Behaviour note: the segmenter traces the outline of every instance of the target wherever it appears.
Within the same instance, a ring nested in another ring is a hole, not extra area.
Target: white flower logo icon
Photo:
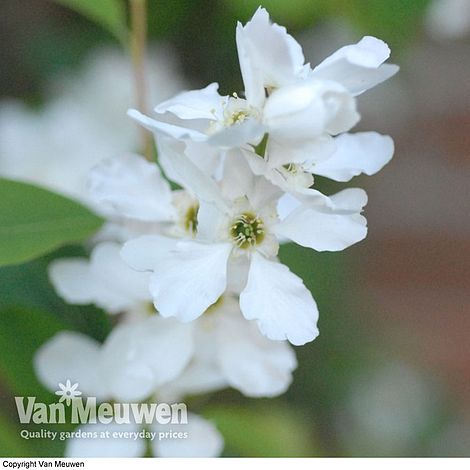
[[[72,384],[70,380],[68,379],[65,384],[60,383],[58,384],[60,389],[55,392],[56,395],[60,396],[59,403],[66,401],[67,406],[70,406],[71,400],[76,398],[82,395],[82,392],[78,390],[79,383]]]

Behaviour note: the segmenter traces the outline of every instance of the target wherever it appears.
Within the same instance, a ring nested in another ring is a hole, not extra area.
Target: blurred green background
[[[214,419],[226,439],[226,456],[423,456],[468,455],[470,451],[469,274],[470,225],[468,221],[468,198],[470,114],[470,65],[468,33],[452,34],[431,20],[433,2],[421,0],[267,0],[262,2],[276,22],[285,26],[303,46],[306,57],[313,65],[342,45],[358,41],[364,34],[374,35],[390,43],[393,61],[402,67],[399,75],[358,101],[364,119],[359,128],[391,134],[397,143],[394,161],[378,176],[356,179],[349,185],[367,188],[371,200],[366,211],[371,235],[361,244],[340,253],[317,253],[295,246],[284,246],[280,258],[305,280],[320,307],[320,337],[312,343],[296,349],[299,363],[292,386],[284,396],[271,400],[250,400],[231,390],[191,400],[193,409]],[[47,278],[46,268],[49,258],[84,253],[83,248],[72,245],[28,264],[0,268],[0,456],[56,456],[63,451],[61,442],[21,440],[13,397],[33,395],[47,401],[54,398],[37,383],[30,360],[38,346],[62,328],[79,330],[103,341],[111,326],[106,316],[96,308],[69,306],[56,296]],[[47,102],[49,82],[64,72],[75,75],[92,49],[106,44],[119,49],[119,41],[104,27],[57,3],[43,0],[3,0],[0,21],[0,94],[3,102],[19,99],[38,111]],[[149,0],[149,35],[153,50],[163,46],[178,64],[179,72],[190,87],[201,87],[212,81],[220,82],[222,94],[242,89],[234,36],[236,22],[249,20],[260,0]],[[316,185],[329,193],[340,187],[318,178]]]

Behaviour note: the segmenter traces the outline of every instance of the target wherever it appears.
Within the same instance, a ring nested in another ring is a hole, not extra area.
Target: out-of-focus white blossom
[[[428,9],[425,19],[426,27],[431,35],[439,39],[448,39],[453,40],[461,38],[467,35],[470,31],[470,2],[467,0],[433,0]]]
[[[139,150],[139,133],[126,116],[126,111],[134,101],[134,94],[131,63],[124,53],[106,47],[93,52],[86,60],[81,70],[56,78],[51,86],[51,99],[39,110],[31,109],[21,102],[5,102],[0,105],[0,176],[35,183],[87,203],[91,204],[86,187],[87,172],[102,159]],[[168,51],[164,48],[150,55],[147,65],[148,86],[151,98],[158,101],[172,95],[185,86]]]
[[[376,367],[357,377],[343,406],[338,406],[338,431],[341,440],[348,450],[357,452],[362,456],[366,455],[377,456],[402,456],[407,454],[418,445],[422,433],[429,425],[435,415],[434,412],[439,395],[439,391],[433,383],[429,380],[418,370],[409,365],[398,362],[386,362],[380,368]]]
[[[107,424],[87,424],[78,428],[83,436],[87,435],[82,433],[96,433],[98,437],[81,437],[69,439],[66,446],[65,456],[71,458],[122,457],[134,458],[146,456],[147,446],[151,449],[152,454],[157,457],[219,457],[222,451],[224,443],[223,438],[212,422],[202,417],[192,413],[188,413],[188,424],[152,424],[146,429],[142,426],[134,423],[124,424],[111,423]],[[146,439],[144,434],[154,433],[153,439]],[[177,433],[185,437],[171,437]],[[107,432],[110,437],[105,438]],[[126,432],[129,437],[124,438]]]

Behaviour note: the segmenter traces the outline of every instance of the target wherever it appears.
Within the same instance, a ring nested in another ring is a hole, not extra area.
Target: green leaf
[[[3,381],[15,395],[24,396],[32,395],[46,399],[48,395],[39,383],[35,375],[33,367],[33,358],[38,348],[56,333],[64,329],[69,329],[66,324],[50,314],[39,310],[19,308],[11,308],[0,311],[0,370]]]
[[[27,184],[0,178],[0,265],[16,264],[30,260],[55,249],[65,244],[82,241],[91,236],[101,225],[103,221],[80,204],[64,197],[35,186]]]
[[[125,42],[126,36],[126,14],[123,1],[119,0],[54,0],[55,2],[70,8],[107,29],[110,32],[121,42]]]
[[[36,351],[56,333],[65,329],[73,329],[48,312],[35,309],[17,308],[7,308],[0,311],[0,374],[2,382],[2,399],[0,405],[0,456],[16,456],[55,457],[63,454],[64,442],[59,440],[37,439],[25,441],[19,437],[19,423],[14,396],[35,396],[38,402],[53,403],[56,397],[39,383],[34,370],[33,361]],[[54,427],[42,425],[38,427],[31,425],[22,425],[21,429],[27,429],[33,431],[43,429],[53,429]],[[67,431],[72,430],[68,424],[58,424],[54,430],[61,431]]]
[[[22,440],[19,434],[19,429],[4,416],[0,412],[0,457],[31,457],[32,455],[29,451],[26,441]]]
[[[313,430],[294,409],[273,401],[264,404],[258,403],[252,406],[240,405],[216,406],[212,408],[207,408],[203,414],[208,418],[213,421],[224,437],[225,443],[225,455],[230,456],[257,457],[298,457],[319,456],[322,452],[318,449],[318,444],[314,438]]]
[[[362,35],[375,35],[389,43],[393,49],[406,47],[416,36],[430,0],[389,0],[385,1],[375,0],[294,0],[265,0],[261,3],[269,12],[273,20],[291,29],[298,29],[310,27],[319,21],[344,19],[350,23],[357,32]],[[241,19],[245,21],[251,17],[261,2],[257,0],[245,0],[241,2],[236,2],[225,0],[225,4]]]
[[[61,321],[67,324],[67,328],[75,330],[92,337],[101,342],[107,337],[111,329],[111,319],[104,311],[92,305],[74,305],[66,303],[56,292],[49,280],[48,273],[49,264],[57,258],[86,257],[87,253],[82,246],[68,245],[45,256],[24,264],[0,267],[0,310],[12,307],[17,307],[44,311],[56,317]]]

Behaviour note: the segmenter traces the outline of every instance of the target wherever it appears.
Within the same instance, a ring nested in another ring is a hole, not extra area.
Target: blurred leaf
[[[342,16],[346,17],[360,33],[364,34],[377,36],[389,43],[392,49],[406,47],[414,38],[419,31],[422,23],[422,18],[431,0],[391,0],[387,1],[367,0],[356,0],[352,1],[336,0],[337,5],[341,8]]]
[[[318,0],[314,1],[308,0],[291,0],[287,2],[284,0],[263,0],[262,5],[269,13],[273,21],[282,25],[292,27],[305,27],[311,25],[316,18],[325,14],[328,10],[328,4],[323,0]],[[234,10],[241,21],[245,22],[251,18],[261,3],[259,0],[246,0],[242,2],[235,2],[228,0],[224,0],[228,8]]]
[[[67,328],[79,331],[92,337],[99,341],[103,341],[110,331],[111,323],[109,316],[93,305],[74,305],[68,304],[57,295],[48,278],[48,266],[51,261],[59,257],[77,257],[86,256],[85,250],[79,246],[67,246],[46,256],[24,264],[0,267],[0,310],[12,307],[40,310],[57,317],[62,322],[67,323]]]
[[[36,396],[47,397],[44,392],[35,375],[32,362],[37,349],[51,337],[60,330],[67,329],[67,325],[48,313],[38,310],[18,308],[11,308],[0,311],[0,369],[3,380],[14,394],[21,396]]]
[[[101,226],[102,220],[80,204],[64,197],[35,186],[5,179],[0,179],[0,265],[14,264],[24,262],[37,257],[67,243],[76,242],[86,239],[90,236]]]
[[[26,443],[19,435],[19,430],[14,424],[10,422],[0,413],[0,457],[31,457],[33,456],[28,450]]]
[[[126,13],[123,1],[119,0],[54,0],[55,2],[70,8],[76,11],[91,20],[101,25],[109,31],[119,40],[124,43],[126,39]]]
[[[272,403],[263,405],[258,402],[257,406],[235,405],[206,408],[204,415],[213,421],[224,437],[226,454],[235,456],[254,457],[298,457],[317,456],[321,454],[317,444],[314,439],[312,428],[291,408]]]
[[[58,439],[53,441],[48,439],[21,440],[17,438],[19,430],[17,426],[18,418],[13,396],[35,396],[38,402],[49,403],[54,403],[56,399],[55,395],[43,387],[36,377],[33,364],[34,356],[39,347],[56,333],[64,329],[70,329],[67,324],[62,322],[51,314],[40,310],[20,308],[9,308],[0,310],[0,373],[2,380],[2,386],[5,385],[10,393],[0,395],[0,456],[15,456],[56,457],[63,454],[64,442]],[[69,424],[47,425],[49,426],[28,424],[21,427],[33,431],[38,431],[42,428],[59,431],[69,431],[73,428]]]
[[[274,21],[289,28],[298,29],[310,27],[320,20],[332,20],[345,19],[361,34],[366,35],[375,35],[390,43],[392,47],[404,47],[410,42],[419,30],[423,15],[431,0],[389,0],[385,1],[375,0],[294,0],[265,0],[262,5],[268,10]],[[225,0],[227,7],[233,11],[244,21],[253,15],[260,3],[258,0],[246,0],[242,2],[234,2]]]
[[[360,246],[354,246],[342,252],[318,252],[291,243],[280,246],[280,260],[289,266],[291,270],[301,277],[317,302],[320,313],[318,325],[320,330],[320,335],[315,341],[295,349],[299,362],[294,382],[286,394],[299,403],[303,400],[305,405],[311,404],[311,397],[315,396],[316,401],[321,404],[322,409],[333,407],[344,393],[351,377],[361,365],[368,352],[368,337],[364,337],[364,332],[355,311],[358,306],[356,297],[358,290],[357,282],[362,282],[355,254]]]

